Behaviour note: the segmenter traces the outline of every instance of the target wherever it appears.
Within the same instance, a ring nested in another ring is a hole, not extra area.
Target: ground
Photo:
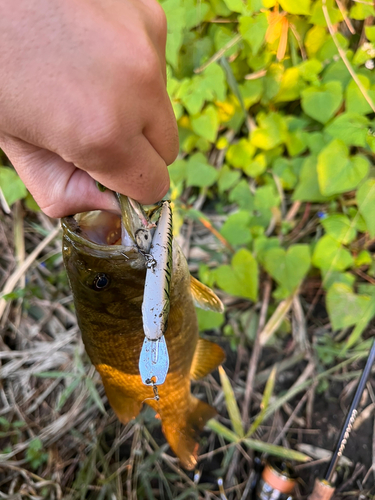
[[[108,404],[98,376],[85,353],[73,310],[72,299],[62,262],[58,221],[22,210],[20,203],[13,215],[0,215],[0,245],[1,287],[11,293],[1,305],[0,406],[0,498],[9,499],[179,499],[188,498],[211,499],[249,499],[256,459],[267,459],[266,453],[255,452],[245,444],[233,445],[210,426],[202,434],[198,469],[192,472],[182,470],[167,444],[152,410],[146,407],[137,419],[125,427],[119,423]],[[218,342],[228,352],[224,368],[233,389],[240,412],[244,415],[244,400],[249,397],[246,381],[249,367],[256,366],[251,383],[250,423],[259,412],[265,385],[274,366],[278,365],[272,397],[268,401],[269,416],[260,423],[252,437],[263,443],[272,443],[303,452],[312,457],[310,462],[294,464],[300,477],[296,492],[296,499],[307,498],[315,479],[324,475],[328,462],[320,454],[333,449],[369,348],[374,328],[371,324],[364,335],[367,339],[340,359],[325,336],[332,336],[317,278],[309,276],[299,296],[300,310],[295,305],[284,318],[284,324],[265,347],[256,353],[254,322],[262,321],[262,309],[268,318],[273,311],[267,309],[272,284],[265,275],[261,280],[260,300],[256,304],[218,292],[226,306],[226,323],[219,329],[205,331],[203,335]],[[361,402],[358,421],[360,425],[352,433],[345,451],[346,463],[338,468],[336,498],[374,498],[375,453],[373,412],[375,400],[370,379]],[[230,430],[232,426],[218,373],[215,372],[192,386],[193,393],[213,404],[218,410],[218,422]],[[218,250],[220,244],[209,230],[195,222],[182,229],[182,245],[189,236],[190,255],[195,256],[203,239]],[[39,250],[29,260],[26,273],[19,273],[17,287],[12,285],[18,259],[20,266],[39,244]],[[297,311],[309,316],[301,338]],[[192,271],[196,270],[196,261],[193,257],[189,261]],[[50,241],[46,240],[53,231],[56,237]],[[294,397],[290,387],[298,387]]]

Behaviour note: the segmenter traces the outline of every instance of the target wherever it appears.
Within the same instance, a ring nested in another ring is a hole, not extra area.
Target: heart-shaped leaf
[[[233,295],[246,298],[255,301],[257,300],[258,292],[258,266],[256,260],[247,249],[240,249],[234,256],[230,265],[225,265],[221,266],[215,271],[216,281],[219,287],[225,291]]]
[[[281,287],[289,292],[289,294],[293,293],[302,281],[309,269],[311,260],[310,255],[310,251],[308,245],[295,245],[290,247],[287,252],[281,248],[272,248],[265,253],[264,260],[264,266],[267,271],[277,282]]]
[[[301,102],[302,108],[306,114],[313,118],[321,123],[326,123],[336,112],[340,108],[343,97],[341,82],[331,81],[319,87],[310,87],[302,91],[302,98]]]
[[[334,283],[327,292],[326,302],[329,315],[333,329],[336,330],[355,325],[361,317],[368,314],[369,310],[372,306],[372,300],[370,296],[364,295],[358,295],[353,292],[351,287],[343,283]]]
[[[353,258],[350,252],[341,246],[343,245],[329,235],[324,235],[318,242],[314,250],[312,261],[313,265],[323,270],[330,271],[342,271],[353,265]]]
[[[18,200],[23,198],[27,196],[27,191],[25,186],[14,170],[8,167],[0,167],[0,187],[8,204],[11,205]]]
[[[191,125],[194,132],[199,136],[204,138],[211,142],[215,142],[219,125],[219,120],[217,112],[215,106],[207,106],[200,114],[191,118]]]
[[[216,180],[218,176],[218,171],[212,166],[207,163],[205,156],[201,153],[197,153],[192,155],[188,161],[186,166],[187,184],[189,186],[207,187],[212,185]]]
[[[348,147],[340,139],[335,139],[327,146],[321,152],[318,157],[317,171],[320,190],[323,195],[328,196],[349,191],[357,187],[363,178],[368,174],[369,168],[369,162],[364,156],[358,155],[349,157]]]

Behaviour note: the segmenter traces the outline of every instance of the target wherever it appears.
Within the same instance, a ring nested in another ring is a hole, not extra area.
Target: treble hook
[[[152,386],[154,397],[152,398],[147,398],[144,400],[142,401],[144,402],[148,400],[152,400],[159,401],[160,399],[160,397],[158,393],[158,388],[156,384],[156,377],[154,376],[145,381],[147,385],[153,384],[152,385]]]

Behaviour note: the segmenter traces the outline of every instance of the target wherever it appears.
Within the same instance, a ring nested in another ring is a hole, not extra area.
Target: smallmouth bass
[[[140,355],[145,336],[142,320],[142,304],[144,295],[147,261],[145,253],[139,251],[138,239],[149,238],[145,227],[150,221],[146,213],[126,201],[126,197],[122,197],[124,202],[121,208],[122,216],[100,211],[90,212],[62,219],[63,235],[63,256],[73,294],[77,317],[87,353],[101,376],[109,402],[121,422],[125,424],[138,415],[144,401],[160,415],[163,432],[171,448],[179,458],[183,467],[193,469],[197,462],[198,444],[196,440],[206,421],[216,415],[216,410],[206,403],[192,396],[190,389],[191,381],[201,379],[225,360],[224,351],[216,344],[199,338],[197,321],[194,304],[206,309],[222,311],[222,303],[213,292],[190,275],[185,257],[174,240],[172,244],[172,269],[170,285],[170,308],[167,328],[164,335],[169,355],[169,369],[164,383],[157,386],[159,398],[155,398],[154,387],[143,385],[139,370]]]

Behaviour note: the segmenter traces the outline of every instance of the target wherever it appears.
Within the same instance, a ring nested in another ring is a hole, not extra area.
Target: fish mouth
[[[150,231],[151,235],[155,226],[151,221],[152,213],[156,210],[152,209],[147,211],[137,202],[123,195],[117,195],[121,211],[121,215],[114,213],[100,210],[81,213],[60,219],[64,233],[64,237],[68,238],[73,246],[78,247],[88,253],[104,252],[106,253],[110,252],[113,256],[118,255],[124,256],[124,253],[138,251],[138,246],[136,242],[137,233],[140,231]]]

